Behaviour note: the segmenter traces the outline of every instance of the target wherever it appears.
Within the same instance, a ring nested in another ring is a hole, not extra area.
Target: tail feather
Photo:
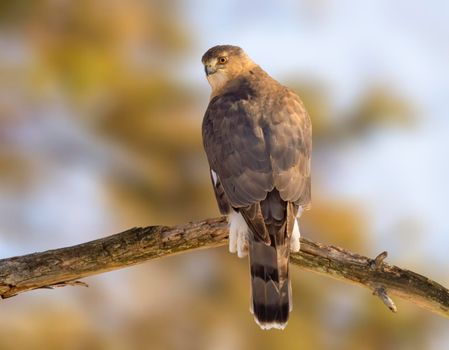
[[[265,222],[270,238],[269,244],[254,233],[249,240],[249,259],[251,279],[251,291],[252,299],[250,308],[254,315],[256,321],[262,329],[269,329],[273,328],[282,329],[286,326],[292,306],[291,287],[289,275],[290,236],[293,229],[293,221],[289,218],[293,213],[293,207],[286,203],[284,207],[284,214],[282,220],[274,219],[269,210],[264,210],[264,204],[267,204],[262,202],[262,210],[265,211],[264,216]],[[273,199],[268,196],[266,201],[269,203]]]
[[[288,274],[288,254],[279,254],[275,247],[266,245],[265,243],[253,241],[249,247],[252,301],[252,310],[257,323],[264,329],[277,328],[283,329],[288,321],[288,317],[291,306],[291,289]]]

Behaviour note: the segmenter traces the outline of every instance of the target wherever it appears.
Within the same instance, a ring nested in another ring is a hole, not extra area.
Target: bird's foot
[[[236,211],[232,211],[228,216],[229,228],[229,251],[232,253],[237,253],[238,257],[242,258],[248,255],[248,227],[242,215]]]

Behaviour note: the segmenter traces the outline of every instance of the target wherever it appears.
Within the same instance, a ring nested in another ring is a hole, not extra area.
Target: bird
[[[209,164],[211,181],[220,213],[227,216],[229,227],[229,251],[243,258],[248,255],[251,283],[251,297],[250,310],[253,314],[256,322],[263,329],[285,329],[292,306],[292,293],[289,275],[289,262],[290,252],[298,252],[300,248],[300,234],[298,220],[302,213],[311,208],[311,175],[312,123],[303,103],[295,92],[276,81],[249,57],[240,47],[231,45],[217,45],[206,51],[202,57],[205,73],[211,88],[210,100],[202,122],[203,145]]]

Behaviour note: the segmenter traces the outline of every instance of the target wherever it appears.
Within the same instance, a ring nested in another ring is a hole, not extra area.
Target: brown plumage
[[[311,121],[300,99],[296,94],[273,79],[248,57],[240,47],[225,45],[212,47],[204,55],[202,59],[212,91],[210,102],[204,117],[202,130],[204,146],[210,165],[215,194],[221,213],[227,215],[234,211],[240,213],[249,228],[247,248],[249,253],[252,293],[252,309],[257,322],[264,328],[284,328],[291,306],[291,290],[288,272],[290,241],[298,209],[309,209],[311,200],[311,184],[310,169],[312,133]]]

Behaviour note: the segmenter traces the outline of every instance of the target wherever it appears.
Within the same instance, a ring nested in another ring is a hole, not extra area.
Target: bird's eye
[[[227,57],[220,57],[219,56],[218,61],[220,64],[224,64],[228,61]]]

